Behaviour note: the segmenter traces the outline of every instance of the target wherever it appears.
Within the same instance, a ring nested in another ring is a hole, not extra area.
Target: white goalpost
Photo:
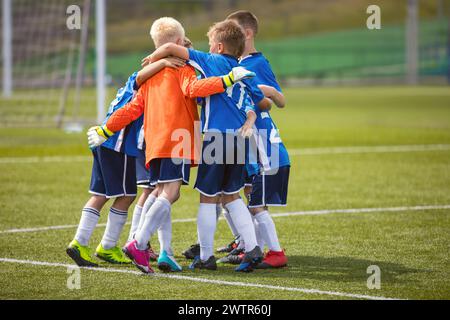
[[[96,75],[97,99],[97,123],[102,123],[105,113],[106,87],[106,77],[105,79],[106,71],[106,13],[105,0],[96,0],[96,51],[97,55],[96,59],[97,69]]]
[[[1,0],[2,12],[1,30],[2,56],[1,70],[2,74],[2,92],[0,102],[0,126],[44,126],[71,127],[77,131],[81,130],[85,125],[102,121],[105,115],[106,89],[106,0]],[[81,15],[81,28],[69,29],[66,22],[69,17],[69,6],[79,6]],[[91,5],[95,5],[95,16],[89,14]]]
[[[2,44],[3,62],[2,66],[3,70],[3,97],[7,98],[11,97],[12,91],[12,39],[11,4],[11,0],[2,0],[2,25],[3,33]]]

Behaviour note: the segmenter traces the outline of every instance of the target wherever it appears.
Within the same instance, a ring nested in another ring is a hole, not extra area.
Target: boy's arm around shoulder
[[[214,94],[223,93],[225,90],[225,86],[222,77],[212,77],[201,79],[197,79],[196,73],[192,67],[188,66],[179,69],[180,79],[180,83],[183,94],[187,97],[191,98],[202,97],[206,97]]]
[[[145,106],[145,95],[147,90],[144,84],[138,91],[135,96],[131,101],[121,108],[115,111],[110,117],[105,125],[106,129],[112,132],[116,132],[124,128],[133,121],[140,117],[143,114]]]
[[[139,87],[147,80],[166,67],[175,68],[181,67],[185,65],[185,61],[179,58],[173,57],[162,59],[152,63],[148,64],[141,69],[138,73],[136,78],[136,82]]]
[[[173,43],[166,43],[155,50],[150,56],[150,62],[153,62],[170,56],[174,56],[182,59],[187,60],[189,59],[189,52],[187,48]]]

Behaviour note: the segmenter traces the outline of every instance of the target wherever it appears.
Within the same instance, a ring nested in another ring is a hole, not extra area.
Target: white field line
[[[362,208],[346,209],[318,210],[304,211],[281,213],[273,213],[270,215],[274,218],[280,218],[293,216],[316,215],[322,215],[340,213],[364,213],[387,212],[421,211],[424,210],[437,210],[450,209],[450,205],[424,205],[420,206],[408,206],[396,207],[374,208]],[[77,228],[79,225],[59,225],[57,226],[38,227],[30,228],[25,228],[11,229],[0,231],[0,234],[17,233],[22,233],[44,231],[66,229]],[[171,222],[176,223],[196,222],[196,218],[188,218],[184,219],[175,219]],[[107,223],[97,224],[97,227],[105,227]],[[125,223],[130,225],[130,222]],[[222,216],[220,219],[224,219]]]
[[[408,145],[386,146],[367,146],[335,147],[313,148],[289,149],[289,155],[294,156],[322,155],[343,154],[355,154],[378,153],[391,153],[414,152],[439,151],[450,151],[450,144],[431,144],[429,145]],[[42,163],[55,163],[78,162],[86,162],[91,160],[91,156],[54,156],[36,157],[0,157],[0,164],[19,164]]]
[[[450,144],[431,144],[429,145],[407,145],[385,146],[364,146],[342,147],[332,147],[314,148],[292,149],[288,149],[289,155],[295,156],[318,155],[343,154],[354,154],[377,153],[391,153],[414,152],[439,151],[446,151],[450,150]]]
[[[203,278],[187,276],[162,274],[161,272],[148,275],[150,277],[163,278],[212,284],[219,285],[223,285],[239,287],[268,289],[273,290],[299,292],[309,294],[313,294],[333,296],[343,297],[356,299],[379,300],[399,300],[394,298],[389,298],[381,296],[374,296],[358,294],[330,291],[326,291],[315,289],[310,289],[294,287],[288,287],[269,285],[247,282],[239,282],[219,280],[215,280]],[[56,263],[40,261],[11,259],[9,258],[0,258],[0,262],[7,263],[24,264],[34,266],[59,267],[68,268],[75,267],[75,265],[60,263]],[[91,271],[110,273],[118,273],[145,276],[142,272],[127,269],[105,268],[79,268]]]
[[[38,157],[32,156],[34,157],[0,157],[0,164],[22,164],[45,163],[57,163],[78,162],[86,162],[91,160],[93,156],[50,156]]]

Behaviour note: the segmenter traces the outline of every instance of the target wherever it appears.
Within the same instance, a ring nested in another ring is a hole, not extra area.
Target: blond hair
[[[158,47],[166,43],[175,42],[179,39],[185,39],[185,32],[183,27],[180,22],[173,18],[169,17],[163,17],[156,20],[152,25],[150,31],[150,35],[156,47]]]
[[[226,21],[218,22],[211,26],[207,34],[209,38],[221,43],[225,46],[224,47],[228,54],[232,55],[237,58],[241,56],[245,48],[245,35],[242,28],[238,24],[232,20],[224,20]]]

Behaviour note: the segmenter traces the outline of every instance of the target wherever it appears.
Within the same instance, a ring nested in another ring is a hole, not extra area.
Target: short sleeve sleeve
[[[188,49],[189,55],[189,62],[192,66],[198,70],[203,73],[204,76],[210,76],[207,72],[208,68],[208,59],[209,61],[211,55],[208,53],[192,49]]]

